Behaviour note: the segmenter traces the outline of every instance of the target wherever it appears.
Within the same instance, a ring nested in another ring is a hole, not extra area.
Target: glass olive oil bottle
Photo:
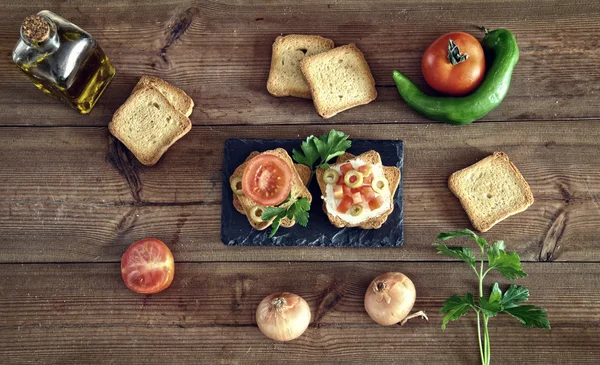
[[[107,57],[90,34],[67,20],[45,9],[36,15],[29,16],[23,21],[20,31],[20,38],[13,51],[13,60],[38,88],[46,94],[56,97],[83,114],[89,113],[115,74],[115,69]]]

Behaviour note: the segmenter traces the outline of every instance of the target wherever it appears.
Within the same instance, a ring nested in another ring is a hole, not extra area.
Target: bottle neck
[[[40,15],[35,15],[26,18],[21,27],[20,32],[21,39],[29,46],[35,48],[41,52],[48,53],[57,49],[59,45],[59,41],[57,33],[57,29],[56,25],[52,20]]]

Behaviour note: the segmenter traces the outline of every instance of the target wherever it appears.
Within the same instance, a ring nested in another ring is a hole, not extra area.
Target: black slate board
[[[221,228],[221,240],[228,245],[259,246],[324,246],[347,247],[400,247],[403,242],[403,208],[402,204],[403,190],[403,173],[394,200],[394,210],[380,229],[374,230],[365,230],[358,228],[337,228],[332,225],[323,210],[322,205],[321,193],[317,183],[314,179],[310,184],[309,189],[313,197],[308,227],[303,227],[297,224],[290,228],[281,227],[273,238],[268,238],[270,228],[263,231],[259,231],[252,229],[246,217],[236,211],[233,205],[233,193],[230,187],[229,178],[236,168],[243,163],[252,150],[260,152],[277,148],[285,148],[291,156],[292,148],[299,148],[302,140],[227,139],[224,146],[222,211]],[[352,146],[347,152],[358,155],[369,150],[375,150],[379,152],[384,166],[397,166],[402,173],[404,158],[402,141],[382,140],[358,140],[352,139]]]

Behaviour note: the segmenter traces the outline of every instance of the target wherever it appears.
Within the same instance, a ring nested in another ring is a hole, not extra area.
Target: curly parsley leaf
[[[473,268],[475,268],[476,259],[473,253],[470,249],[461,247],[448,247],[443,244],[435,244],[432,246],[436,247],[438,254],[446,255],[447,256],[457,258],[467,263]]]
[[[532,305],[524,305],[520,306],[516,306],[511,308],[506,308],[502,311],[519,320],[524,326],[528,328],[535,327],[549,329],[551,329],[549,321],[547,319],[547,314],[543,308]]]
[[[527,276],[527,275],[523,270],[521,266],[520,257],[515,252],[507,253],[504,250],[505,246],[503,241],[498,241],[488,248],[488,252],[489,270],[498,270],[505,278],[512,280]]]
[[[456,295],[453,295],[446,300],[440,310],[440,314],[445,314],[442,325],[442,330],[445,330],[447,325],[450,321],[454,321],[465,315],[468,312],[469,308],[476,309],[474,302],[474,297],[472,293],[467,293],[464,297],[460,297]]]

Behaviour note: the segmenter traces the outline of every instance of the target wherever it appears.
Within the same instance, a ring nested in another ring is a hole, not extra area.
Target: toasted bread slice
[[[304,165],[300,164],[293,164],[300,177],[305,187],[308,183],[310,178],[311,172],[310,168]],[[235,209],[242,214],[246,216],[246,214],[237,195],[234,194],[233,199],[233,204]],[[288,228],[294,225],[295,223],[294,219],[290,219],[286,218],[282,219],[281,226]],[[245,161],[246,162],[260,154],[259,152],[254,151],[249,155]],[[230,183],[234,177],[241,176],[241,174],[237,176],[235,172],[230,179]],[[243,169],[241,171],[243,174]]]
[[[281,158],[292,168],[292,184],[291,195],[292,199],[305,198],[312,202],[312,196],[305,185],[299,171],[301,171],[305,180],[308,167],[305,169],[301,167],[297,170],[287,152],[281,148],[276,149],[263,152],[262,154],[271,154]],[[243,210],[243,214],[247,216],[250,209],[257,204],[254,201],[242,195],[240,196],[236,196]],[[270,226],[273,220],[257,223],[248,218],[249,221],[253,228],[259,230],[263,230]],[[230,182],[237,177],[241,177],[249,159],[247,159],[244,163],[238,166],[230,178]],[[282,220],[281,225],[285,227],[291,227],[295,222],[286,218]],[[308,175],[310,178],[310,170],[308,170]],[[256,154],[251,157],[257,156]]]
[[[303,59],[301,63],[301,69],[310,87],[312,98],[318,114],[325,118],[330,118],[340,112],[356,106],[367,104],[376,99],[377,93],[374,80],[369,67],[361,51],[352,43],[341,47]]]
[[[191,121],[184,115],[175,109],[163,95],[156,88],[147,87],[133,92],[127,100],[115,113],[109,125],[110,132],[126,146],[136,157],[142,163],[147,166],[152,166],[156,163],[172,144],[189,132],[192,126]]]
[[[267,83],[267,89],[270,94],[277,97],[293,96],[310,99],[311,95],[309,86],[304,77],[300,69],[300,64],[301,60],[307,57],[327,51],[334,48],[334,44],[332,40],[314,35],[299,35],[294,34],[290,35],[277,37],[272,47],[272,55],[271,66],[269,76]]]
[[[134,91],[147,87],[151,87],[156,89],[167,98],[168,101],[179,111],[183,114],[188,117],[191,115],[194,105],[193,99],[187,95],[184,91],[159,78],[150,76],[142,76],[133,90]]]
[[[454,173],[449,177],[448,185],[453,194],[459,199],[469,218],[474,228],[481,232],[486,232],[499,222],[510,216],[526,210],[534,201],[533,194],[530,187],[514,164],[510,162],[508,156],[503,152],[494,152],[493,154],[470,166]]]
[[[392,201],[391,207],[378,217],[374,217],[359,224],[352,224],[339,217],[332,215],[327,209],[325,201],[323,201],[323,209],[327,215],[330,221],[334,226],[339,228],[346,227],[359,227],[363,229],[378,229],[386,222],[389,215],[393,212],[394,206],[393,198],[401,180],[401,174],[399,169],[394,166],[383,166],[383,171],[384,175],[387,179]],[[337,158],[336,165],[344,163],[357,157],[366,162],[372,164],[377,165],[382,163],[380,155],[375,151],[371,150],[358,156],[355,156],[349,153],[345,153]],[[326,169],[321,168],[317,168],[316,174],[317,181],[321,190],[322,197],[326,195],[326,184],[323,179],[323,175]]]

